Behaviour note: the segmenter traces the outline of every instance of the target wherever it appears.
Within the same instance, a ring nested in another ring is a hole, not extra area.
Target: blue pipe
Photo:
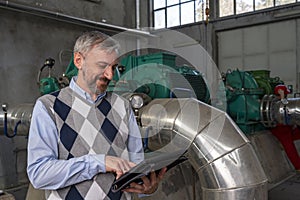
[[[151,128],[152,130],[152,126],[150,126],[146,128],[145,133],[145,137],[143,141],[143,146],[144,150],[149,150],[148,146],[148,142],[149,132]]]
[[[17,134],[17,129],[20,124],[21,124],[21,120],[19,120],[15,126],[13,134],[11,135],[8,134],[7,125],[7,112],[5,112],[4,115],[4,135],[9,138],[12,138],[16,136]]]

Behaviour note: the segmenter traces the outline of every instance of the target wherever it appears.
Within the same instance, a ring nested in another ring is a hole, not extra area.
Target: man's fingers
[[[146,186],[145,184],[138,184],[134,182],[133,181],[130,185],[130,188],[127,188],[122,191],[136,193],[142,194],[142,193],[146,194],[148,190],[150,190],[152,188],[151,185]]]
[[[132,162],[128,162],[128,163],[130,167],[131,168],[136,166],[136,164]]]
[[[138,190],[144,190],[144,186],[140,184],[133,182],[130,184],[130,188],[134,188]]]
[[[164,175],[165,175],[165,174],[167,170],[167,168],[165,167],[161,169],[158,175],[159,180],[162,180]]]
[[[130,170],[135,164],[131,162],[117,157],[111,156],[106,156],[106,171],[108,172],[112,172],[116,173],[116,172],[120,173],[120,170],[123,174],[124,173]]]
[[[151,186],[151,183],[147,176],[144,176],[141,178],[143,182],[143,184],[146,188],[147,187]],[[152,171],[151,173],[153,173]],[[154,173],[155,173],[155,172],[154,171]],[[151,175],[150,174],[150,176],[151,176]]]
[[[135,164],[134,163],[130,164],[132,163],[127,161],[123,163],[124,165],[124,172],[126,172],[130,170],[134,165],[135,167]]]
[[[124,173],[120,170],[118,170],[114,173],[116,173],[116,179],[119,179],[123,174]]]
[[[130,184],[130,188],[127,188],[122,191],[128,192],[139,193],[147,194],[151,194],[157,190],[159,182],[160,182],[167,170],[167,168],[163,168],[159,173],[160,174],[156,174],[154,171],[150,173],[150,176],[145,176],[141,178],[143,182],[143,184],[134,183],[134,182]]]

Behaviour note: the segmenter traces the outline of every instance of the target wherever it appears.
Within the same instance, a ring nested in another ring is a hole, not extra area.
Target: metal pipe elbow
[[[151,126],[152,128],[148,140],[148,145],[151,150],[162,151],[173,151],[177,149],[188,148],[188,153],[189,161],[198,174],[201,185],[203,199],[213,199],[218,200],[235,199],[242,200],[257,199],[262,200],[267,199],[267,179],[262,167],[249,141],[236,125],[225,112],[219,110],[195,99],[155,99],[142,110],[140,117],[141,117],[142,129]]]

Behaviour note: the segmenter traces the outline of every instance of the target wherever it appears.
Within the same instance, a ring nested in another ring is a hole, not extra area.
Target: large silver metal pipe
[[[148,145],[151,150],[164,151],[172,151],[183,148],[188,148],[189,161],[198,174],[200,180],[202,191],[202,199],[209,200],[225,200],[229,199],[242,200],[262,200],[267,199],[267,193],[268,189],[266,176],[260,163],[248,139],[235,124],[226,113],[194,99],[155,99],[140,111],[140,118],[142,126],[142,130],[148,130],[149,143]]]
[[[16,135],[28,135],[31,117],[32,116],[33,104],[22,104],[15,106],[9,107],[9,105],[3,104],[1,109],[0,112],[0,133],[5,135],[9,137],[12,137]]]
[[[300,98],[292,98],[282,99],[282,100],[273,95],[266,95],[262,98],[260,110],[261,114],[261,122],[267,127],[274,127],[278,124],[295,125],[300,125]]]
[[[283,124],[294,125],[300,125],[300,98],[289,98],[285,100],[287,101],[280,101],[280,100],[273,102],[273,110],[272,108],[273,113],[272,115],[277,123]]]

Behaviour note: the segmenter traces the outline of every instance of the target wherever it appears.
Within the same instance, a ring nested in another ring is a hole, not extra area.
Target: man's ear
[[[82,68],[83,58],[81,54],[82,53],[76,52],[74,54],[74,61],[73,59],[74,64],[78,69],[79,70]]]

